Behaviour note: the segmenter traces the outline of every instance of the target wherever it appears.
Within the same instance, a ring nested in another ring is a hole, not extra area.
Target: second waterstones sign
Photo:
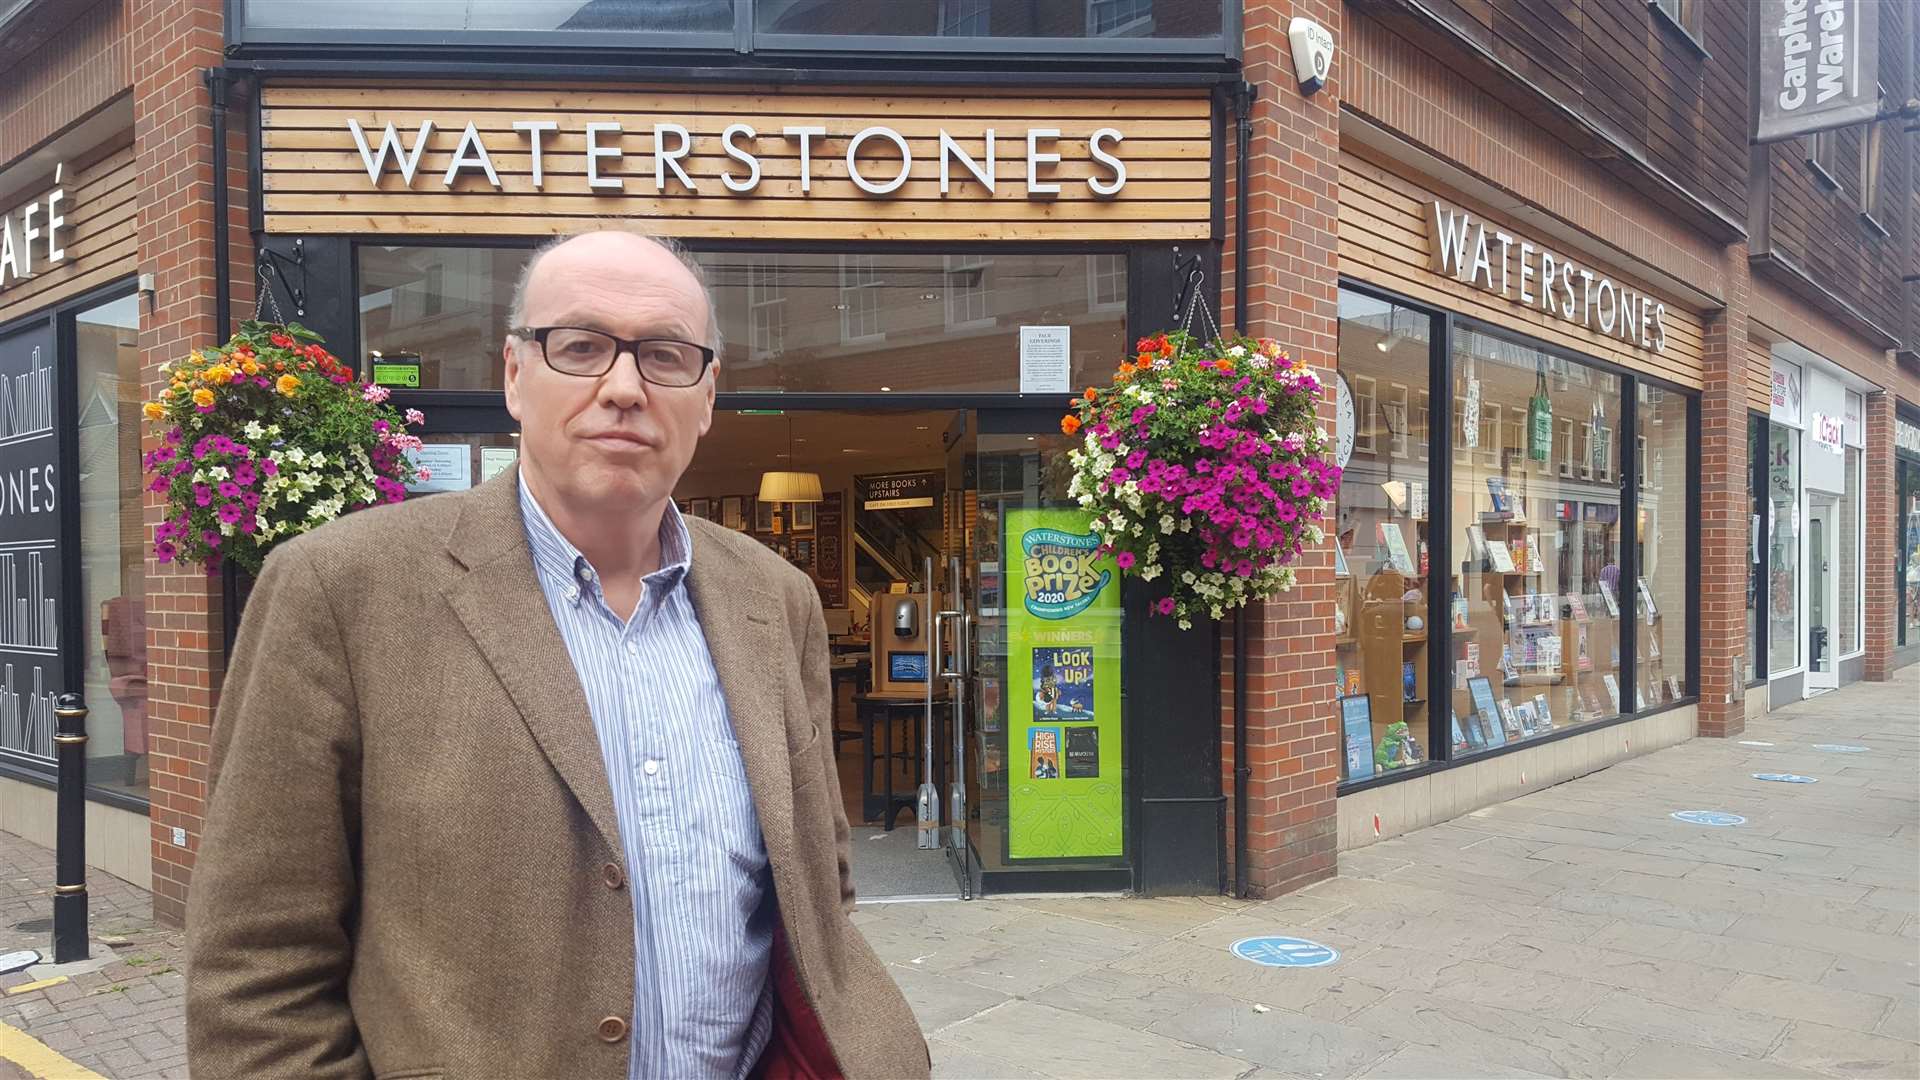
[[[1429,231],[1433,248],[1432,269],[1457,281],[1502,296],[1533,309],[1655,353],[1665,352],[1667,342],[1666,309],[1662,302],[1530,240],[1508,234],[1501,227],[1475,218],[1469,213],[1432,200],[1428,204]]]

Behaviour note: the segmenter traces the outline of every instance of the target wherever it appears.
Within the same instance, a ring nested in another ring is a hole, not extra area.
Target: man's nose
[[[598,395],[603,404],[622,409],[644,407],[648,402],[649,387],[640,375],[635,353],[630,349],[622,349],[616,354],[612,366],[599,382]]]

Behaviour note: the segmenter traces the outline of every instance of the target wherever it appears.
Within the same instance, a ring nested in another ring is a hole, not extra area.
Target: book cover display
[[[1003,514],[1003,551],[1008,552],[1007,669],[1010,679],[1006,738],[1009,750],[1007,859],[1026,859],[1116,856],[1124,853],[1120,696],[1121,630],[1120,586],[1110,557],[1101,555],[1086,512],[1075,509],[1016,508]]]

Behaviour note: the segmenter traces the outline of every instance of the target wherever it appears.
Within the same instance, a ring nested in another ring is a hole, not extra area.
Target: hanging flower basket
[[[165,496],[165,516],[155,530],[154,556],[161,562],[195,562],[214,573],[225,560],[256,576],[273,546],[351,511],[380,502],[402,502],[408,483],[429,478],[405,454],[420,449],[420,439],[404,430],[425,420],[416,409],[402,415],[386,404],[387,389],[358,382],[352,371],[325,350],[318,335],[296,324],[278,325],[247,320],[227,343],[161,366],[171,383],[143,408],[162,444],[142,458],[150,489]]]
[[[1177,617],[1184,630],[1198,614],[1220,619],[1228,611],[1291,589],[1296,577],[1291,564],[1304,547],[1323,541],[1319,522],[1331,511],[1341,472],[1326,454],[1328,439],[1315,418],[1320,381],[1269,339],[1224,339],[1202,344],[1183,331],[1139,340],[1136,358],[1121,364],[1110,387],[1088,388],[1060,424],[1067,435],[1083,435],[1082,447],[1070,453],[1073,475],[1069,492],[1095,515],[1091,524],[1122,572],[1145,581],[1166,580],[1171,593],[1157,601],[1156,613]]]

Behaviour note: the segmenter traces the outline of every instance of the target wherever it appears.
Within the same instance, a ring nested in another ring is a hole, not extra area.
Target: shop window
[[[1752,682],[1764,676],[1764,663],[1760,648],[1759,598],[1764,592],[1765,571],[1764,546],[1761,541],[1767,509],[1763,500],[1764,480],[1756,484],[1756,478],[1768,475],[1766,457],[1769,445],[1766,418],[1756,414],[1749,414],[1747,437],[1748,460],[1747,481],[1749,511],[1747,536],[1749,569],[1745,598],[1746,620],[1746,678]]]
[[[1920,644],[1920,460],[1902,457],[1897,463],[1896,511],[1897,545],[1896,581],[1898,596],[1899,645]]]
[[[1083,386],[1103,378],[1126,349],[1126,257],[1070,252],[981,256],[936,251],[886,254],[695,253],[716,303],[724,344],[718,387],[723,393],[772,391],[837,393],[922,392],[1014,393],[1019,391],[1018,336],[1021,324],[1068,325],[1073,362],[1071,386]],[[529,248],[366,245],[357,248],[362,366],[372,353],[419,357],[422,389],[496,391],[502,387],[502,350],[513,290]]]
[[[1465,424],[1453,433],[1456,461],[1449,497],[1451,542],[1432,582],[1447,591],[1452,679],[1448,703],[1460,733],[1454,740],[1457,757],[1634,710],[1633,687],[1622,685],[1619,645],[1635,582],[1621,579],[1621,510],[1619,488],[1602,480],[1568,479],[1554,464],[1558,417],[1574,417],[1593,432],[1581,442],[1582,468],[1600,477],[1616,475],[1621,386],[1618,377],[1486,330],[1456,330],[1451,348],[1456,397],[1485,404],[1494,423]],[[1670,482],[1684,490],[1684,472],[1672,471]],[[1684,645],[1676,645],[1678,670],[1684,670]],[[1686,529],[1684,511],[1672,527]]]
[[[1093,37],[1123,37],[1150,36],[1153,31],[1153,0],[1087,0],[1088,36]]]
[[[889,0],[885,3],[849,3],[842,0],[753,0],[755,30],[768,36],[786,34],[907,37],[938,36],[1079,39],[1147,38],[1154,39],[1219,37],[1225,32],[1222,0],[1025,0],[990,3],[979,0]]]
[[[1431,761],[1430,733],[1434,695],[1429,685],[1428,583],[1432,571],[1441,567],[1440,538],[1430,534],[1431,480],[1428,465],[1415,461],[1409,449],[1430,443],[1427,408],[1411,406],[1426,399],[1432,320],[1426,313],[1345,289],[1339,295],[1338,444],[1347,454],[1336,510],[1336,676],[1343,728],[1343,779],[1359,780]]]
[[[1800,431],[1777,424],[1770,426],[1769,451],[1769,533],[1766,544],[1766,582],[1768,669],[1770,676],[1790,672],[1800,664],[1799,601],[1799,552],[1803,519],[1800,507]]]
[[[1861,650],[1861,565],[1859,548],[1862,536],[1862,504],[1860,474],[1863,452],[1857,447],[1845,447],[1844,486],[1839,512],[1835,561],[1838,572],[1836,587],[1838,598],[1837,657],[1847,657]]]
[[[143,798],[148,795],[147,624],[144,571],[146,554],[140,445],[142,388],[138,342],[139,302],[129,295],[77,313],[72,321],[79,414],[77,437],[81,580],[84,644],[84,696],[89,709],[87,754],[89,785]]]
[[[1692,516],[1688,502],[1688,484],[1694,467],[1689,399],[1674,391],[1644,383],[1638,385],[1635,419],[1639,454],[1637,581],[1634,625],[1636,694],[1654,708],[1692,693],[1687,665],[1689,618],[1687,538]]]

